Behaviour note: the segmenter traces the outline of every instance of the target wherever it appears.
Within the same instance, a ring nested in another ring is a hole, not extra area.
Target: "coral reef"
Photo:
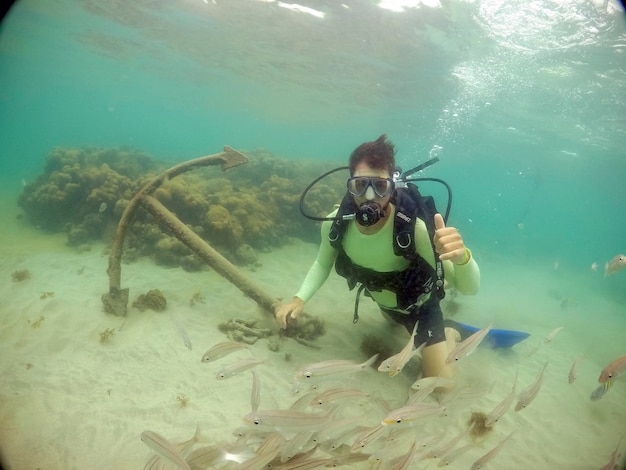
[[[42,229],[55,232],[63,230],[68,234],[68,244],[75,245],[100,237],[106,224],[114,220],[112,212],[107,208],[114,207],[120,198],[128,199],[140,188],[138,178],[156,167],[149,157],[140,151],[129,149],[100,149],[88,147],[81,149],[54,148],[46,157],[44,172],[33,182],[26,185],[18,201],[31,222]]]
[[[241,244],[237,249],[234,254],[234,258],[235,264],[246,266],[253,266],[258,264],[258,256],[255,250],[250,245],[246,244]]]
[[[314,242],[318,241],[319,231],[299,213],[299,201],[302,190],[316,177],[334,165],[278,158],[265,150],[247,152],[250,161],[225,173],[216,173],[215,168],[202,168],[178,176],[166,182],[154,192],[154,196],[180,219],[234,264],[253,267],[258,265],[257,254],[285,244],[295,237]],[[109,241],[124,210],[137,191],[168,167],[164,162],[157,162],[141,151],[129,148],[62,148],[56,147],[46,156],[43,173],[25,186],[18,202],[24,211],[26,220],[45,231],[66,233],[68,245],[87,251],[95,240]],[[142,256],[151,256],[160,264],[182,267],[190,271],[204,269],[204,262],[172,236],[161,229],[146,211],[137,210],[125,243],[124,261],[131,262]],[[305,205],[308,213],[319,216],[327,215],[341,199],[345,191],[345,175],[332,174],[314,186],[307,196]]]
[[[166,309],[167,303],[166,299],[159,289],[153,289],[144,294],[139,295],[133,303],[132,306],[140,310],[140,311],[144,311],[148,309],[156,311],[162,311]]]
[[[250,345],[256,343],[259,339],[268,337],[274,334],[269,328],[261,328],[257,326],[258,320],[251,320],[231,319],[218,325],[218,329],[222,332],[226,334],[228,338],[232,341],[242,342]]]
[[[18,270],[13,272],[11,276],[13,282],[19,282],[30,279],[32,276],[29,270],[23,269],[22,270]]]

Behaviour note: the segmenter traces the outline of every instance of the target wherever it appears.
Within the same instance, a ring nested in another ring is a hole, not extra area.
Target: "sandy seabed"
[[[139,439],[142,432],[150,429],[177,443],[190,439],[199,425],[202,443],[235,442],[233,431],[245,425],[241,419],[251,410],[252,377],[248,371],[225,380],[216,380],[217,371],[237,359],[252,355],[265,361],[255,369],[262,383],[261,409],[287,408],[300,397],[294,393],[293,373],[300,365],[330,359],[366,360],[359,347],[364,335],[375,334],[399,351],[408,339],[407,332],[386,322],[368,298],[361,301],[360,322],[352,324],[354,295],[334,272],[305,310],[324,319],[327,333],[315,342],[319,349],[304,346],[291,339],[271,338],[281,346],[278,352],[268,349],[269,340],[263,338],[247,350],[208,364],[199,360],[209,347],[228,338],[216,327],[227,319],[257,319],[261,327],[276,328],[272,320],[234,286],[211,270],[194,273],[161,267],[146,259],[122,267],[122,287],[129,287],[131,300],[151,289],[160,289],[168,299],[167,309],[162,312],[129,310],[126,319],[103,313],[100,296],[108,290],[107,261],[103,245],[81,255],[64,247],[62,239],[33,233],[6,233],[13,243],[6,244],[0,259],[0,448],[6,469],[141,469],[154,453]],[[530,267],[486,259],[475,253],[482,269],[482,288],[478,296],[454,298],[455,320],[470,324],[527,331],[533,336],[511,349],[480,348],[457,365],[457,390],[468,392],[448,401],[444,414],[417,421],[406,435],[382,452],[383,458],[405,454],[413,439],[424,442],[437,435],[439,446],[465,429],[472,412],[488,412],[509,394],[517,372],[519,391],[532,383],[548,361],[542,388],[534,401],[519,413],[510,409],[487,436],[452,463],[449,468],[469,469],[472,463],[514,431],[512,437],[488,466],[497,469],[598,469],[607,463],[626,430],[626,380],[618,380],[600,401],[589,400],[601,370],[610,361],[626,353],[624,307],[602,297],[600,273],[571,274],[551,266]],[[364,425],[374,426],[386,415],[381,399],[394,409],[402,405],[420,369],[416,358],[395,378],[371,369],[320,384],[320,390],[338,386],[358,388],[370,394],[371,399],[353,401]],[[260,268],[243,271],[271,295],[289,297],[296,291],[316,253],[316,246],[297,242],[260,256]],[[424,469],[438,467],[439,459],[418,459],[409,468]],[[20,283],[12,281],[12,272],[27,268],[33,277]],[[576,382],[568,384],[568,373],[576,357],[581,355]],[[186,347],[176,325],[184,327],[193,345],[192,351]],[[543,338],[561,325],[565,328],[547,345]],[[114,329],[114,335],[102,343],[101,332]],[[369,462],[349,464],[349,468],[369,468]],[[466,435],[457,448],[472,442]],[[451,300],[446,300],[444,310],[452,311]]]

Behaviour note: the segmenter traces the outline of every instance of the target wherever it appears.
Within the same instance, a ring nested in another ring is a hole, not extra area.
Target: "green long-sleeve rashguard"
[[[402,271],[409,265],[409,261],[404,257],[395,255],[393,248],[393,217],[389,217],[384,225],[378,232],[368,235],[363,234],[357,229],[355,220],[349,223],[343,238],[343,246],[346,253],[352,262],[360,266],[380,272]],[[321,232],[321,242],[316,260],[309,270],[296,296],[306,302],[311,299],[327,279],[337,256],[337,252],[330,244],[328,236],[333,221],[327,221],[322,223]],[[469,261],[462,265],[456,265],[449,261],[443,261],[444,275],[449,287],[454,287],[463,294],[475,294],[478,290],[480,282],[480,272],[477,264],[471,255]],[[417,219],[415,227],[416,252],[434,267],[434,255],[426,226],[422,220]],[[396,294],[390,291],[384,290],[380,292],[370,292],[371,296],[380,306],[392,309],[397,309]],[[335,217],[336,211],[328,216]],[[395,214],[395,207],[392,206],[392,213]]]

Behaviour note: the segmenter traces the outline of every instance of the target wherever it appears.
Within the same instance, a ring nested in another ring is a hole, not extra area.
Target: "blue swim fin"
[[[509,348],[529,337],[531,333],[522,332],[513,330],[495,329],[491,329],[481,344],[487,345],[493,348]],[[481,330],[479,328],[464,324],[459,323],[460,326],[472,333]]]
[[[496,329],[491,329],[481,344],[494,348],[509,348],[529,337],[530,333],[512,330]],[[464,324],[450,320],[447,320],[443,323],[447,326],[450,326],[456,329],[461,333],[462,339],[480,330],[480,328]]]

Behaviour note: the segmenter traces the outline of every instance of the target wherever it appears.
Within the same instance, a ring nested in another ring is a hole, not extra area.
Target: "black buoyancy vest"
[[[429,196],[422,196],[415,185],[408,183],[406,188],[397,188],[391,201],[396,206],[393,231],[393,246],[395,255],[406,257],[411,263],[404,271],[382,273],[354,264],[344,251],[342,242],[349,220],[344,220],[343,216],[355,213],[357,207],[351,195],[346,192],[329,232],[329,243],[339,252],[334,265],[337,273],[346,279],[351,290],[360,282],[362,286],[357,293],[357,307],[359,293],[362,288],[372,291],[390,290],[397,295],[398,308],[405,310],[413,306],[419,307],[427,297],[426,295],[435,290],[440,299],[444,297],[443,280],[444,276],[441,262],[433,247],[435,259],[435,270],[416,251],[414,237],[416,218],[422,219],[426,225],[432,245],[434,233],[434,215],[437,211],[433,198]],[[355,320],[359,317],[355,309]]]

